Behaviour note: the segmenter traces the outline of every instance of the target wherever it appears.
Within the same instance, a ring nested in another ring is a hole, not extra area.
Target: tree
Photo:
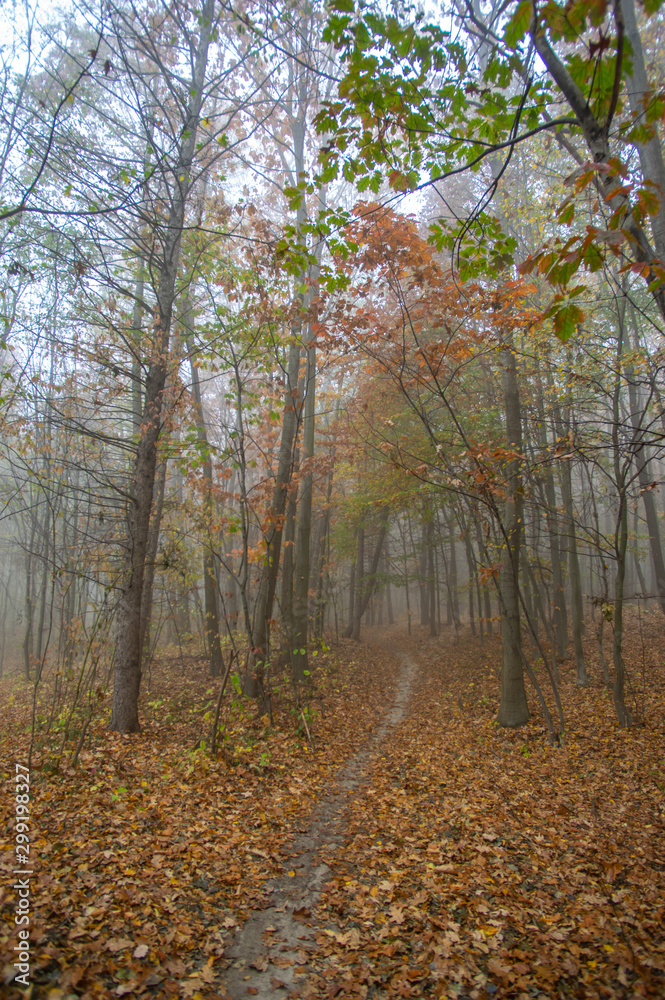
[[[381,417],[365,418],[373,446],[395,469],[404,468],[428,488],[423,500],[423,540],[420,563],[421,623],[437,634],[434,510],[442,502],[468,506],[471,518],[489,517],[495,537],[483,545],[480,558],[497,585],[502,623],[502,696],[498,719],[505,726],[522,725],[529,717],[523,678],[525,658],[521,638],[521,618],[524,608],[520,576],[524,512],[522,421],[515,355],[515,337],[533,322],[533,313],[523,305],[527,290],[520,281],[501,289],[466,286],[461,296],[411,222],[374,206],[362,205],[349,235],[360,248],[351,258],[360,269],[363,294],[353,312],[348,306],[339,308],[363,353],[370,359],[367,375],[376,380]],[[360,523],[355,575],[356,609],[349,635],[358,636],[364,537]],[[374,281],[384,280],[389,287],[388,302],[368,308]],[[386,417],[386,393],[396,392],[409,416]],[[488,358],[498,361],[498,370],[486,395]],[[503,415],[498,411],[492,394],[498,390],[505,403]]]
[[[103,13],[93,28],[92,41],[85,60],[74,68],[67,79],[61,79],[51,64],[53,48],[48,28],[38,20],[39,6],[26,4],[20,14],[9,20],[10,38],[5,34],[0,53],[0,119],[3,137],[0,147],[0,222],[16,222],[23,216],[39,210],[42,182],[48,180],[48,172],[66,122],[68,109],[84,82],[94,69],[104,36],[105,26]],[[3,235],[3,243],[11,242],[12,227],[7,227]],[[20,273],[21,263],[18,259],[14,263],[15,273]]]
[[[103,46],[95,55],[95,74],[88,74],[79,97],[68,110],[67,121],[49,155],[43,187],[48,179],[50,204],[43,191],[34,211],[49,225],[61,215],[66,219],[60,255],[75,269],[81,291],[114,317],[118,294],[136,303],[131,328],[118,334],[130,358],[135,432],[134,453],[125,488],[125,535],[119,569],[116,621],[115,686],[111,727],[124,732],[137,731],[142,648],[149,602],[144,599],[148,559],[159,441],[165,415],[165,393],[180,361],[171,335],[176,300],[190,279],[181,272],[181,250],[191,200],[203,170],[211,170],[228,145],[223,133],[236,112],[236,104],[218,111],[214,122],[206,120],[204,107],[212,110],[220,85],[228,73],[215,40],[221,17],[212,0],[206,0],[200,13],[178,6],[147,12],[134,6],[108,6]],[[90,33],[85,23],[73,23],[61,73],[80,72],[87,67]],[[152,314],[155,320],[136,335],[141,315]],[[109,369],[120,374],[123,369],[109,359]],[[63,175],[69,179],[64,189],[56,186]],[[100,343],[100,355],[108,357],[108,349]],[[125,451],[128,442],[120,440],[117,445]],[[81,9],[82,18],[92,13],[85,7]]]
[[[485,20],[471,3],[456,11],[463,33],[454,41],[444,28],[411,11],[389,16],[362,2],[351,14],[347,2],[334,4],[326,33],[340,50],[346,71],[339,95],[319,117],[319,128],[333,136],[325,155],[324,178],[341,172],[377,192],[385,170],[392,189],[406,191],[432,184],[442,191],[446,179],[501,159],[501,169],[491,171],[472,212],[461,220],[441,218],[431,228],[436,244],[452,248],[464,275],[494,272],[512,264],[516,244],[488,209],[508,170],[514,150],[546,130],[556,134],[574,163],[568,190],[558,215],[559,227],[572,226],[590,185],[598,192],[593,224],[556,238],[524,264],[525,270],[536,268],[557,290],[548,310],[558,336],[569,338],[583,314],[575,301],[583,286],[570,284],[580,269],[597,272],[607,257],[619,257],[646,281],[662,319],[665,315],[665,299],[661,288],[662,266],[660,195],[663,169],[655,123],[659,106],[650,97],[632,0],[592,5],[580,0],[562,7],[554,3],[542,8],[525,0],[491,8]],[[632,145],[640,150],[641,178],[632,171],[627,162]],[[628,87],[634,112],[626,114],[623,93]],[[566,103],[566,113],[560,114],[559,94]],[[481,55],[481,82],[476,80]],[[536,54],[546,69],[541,73]]]

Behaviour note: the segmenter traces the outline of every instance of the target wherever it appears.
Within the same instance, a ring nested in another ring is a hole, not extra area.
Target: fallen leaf
[[[118,953],[131,947],[132,947],[133,942],[127,939],[117,938],[108,940],[105,948],[112,953]]]

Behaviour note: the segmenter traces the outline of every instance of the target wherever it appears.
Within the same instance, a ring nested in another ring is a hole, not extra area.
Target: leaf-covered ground
[[[55,773],[46,753],[32,765],[32,795],[32,997],[70,998],[153,997],[225,997],[224,973],[233,936],[252,910],[264,905],[266,880],[288,869],[289,839],[303,829],[342,763],[366,743],[392,705],[399,662],[390,651],[402,647],[420,667],[408,714],[368,758],[365,783],[348,797],[345,847],[326,859],[332,874],[316,909],[302,916],[317,944],[297,959],[294,997],[627,997],[665,997],[665,622],[659,612],[644,614],[628,629],[627,658],[641,723],[628,732],[617,729],[612,703],[589,646],[592,686],[577,690],[571,663],[563,665],[562,691],[568,726],[564,747],[550,747],[532,693],[533,721],[518,731],[499,730],[494,723],[498,698],[497,641],[409,638],[399,628],[369,634],[363,644],[343,643],[327,654],[317,675],[310,744],[285,684],[277,699],[273,726],[240,703],[225,703],[223,752],[214,760],[197,748],[215,692],[200,662],[162,661],[153,668],[153,685],[145,694],[143,734],[120,738],[94,722],[76,770],[68,766],[75,740]],[[1,956],[8,998],[27,995],[11,985],[14,905],[12,800],[14,765],[26,757],[29,691],[14,677],[2,687],[3,857]]]

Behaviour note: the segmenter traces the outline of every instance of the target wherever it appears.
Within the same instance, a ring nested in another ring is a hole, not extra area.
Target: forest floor
[[[612,701],[589,642],[590,687],[576,689],[572,661],[563,662],[561,691],[567,727],[563,746],[552,747],[531,689],[532,721],[516,731],[497,728],[499,642],[446,632],[437,640],[396,626],[366,631],[361,644],[341,641],[315,661],[314,694],[300,714],[285,678],[276,683],[273,721],[234,695],[223,703],[221,750],[214,759],[199,744],[208,734],[219,682],[207,679],[202,659],[163,656],[154,664],[142,698],[143,732],[130,738],[107,732],[108,695],[102,695],[75,768],[76,732],[65,745],[56,719],[46,736],[49,690],[46,684],[36,709],[41,721],[31,772],[30,987],[15,984],[14,765],[25,764],[30,740],[31,687],[16,674],[0,680],[2,861],[0,955],[5,996],[62,1000],[128,997],[244,1000],[248,996],[288,998],[497,997],[664,998],[665,992],[665,622],[660,612],[643,610],[629,618],[625,648],[637,725],[628,731],[617,728]]]

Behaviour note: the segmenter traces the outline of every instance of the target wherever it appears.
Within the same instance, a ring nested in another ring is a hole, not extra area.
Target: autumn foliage
[[[589,690],[576,689],[573,672],[563,666],[562,691],[570,724],[564,747],[551,748],[539,718],[515,733],[496,729],[493,710],[498,686],[495,643],[407,637],[399,628],[373,632],[368,644],[345,643],[323,656],[309,708],[310,743],[285,687],[276,703],[273,726],[233,698],[224,710],[222,750],[214,759],[198,748],[214,693],[201,663],[165,662],[144,697],[145,729],[139,737],[118,737],[97,724],[75,770],[64,756],[56,771],[46,759],[34,761],[34,996],[108,998],[119,996],[225,998],[226,955],[235,934],[254,909],[282,904],[265,892],[266,880],[293,868],[289,843],[316,818],[344,760],[363,747],[387,715],[406,656],[416,663],[416,680],[405,719],[372,750],[359,786],[345,799],[342,847],[317,843],[314,858],[330,867],[318,908],[300,913],[304,949],[300,958],[279,959],[279,942],[269,934],[248,962],[248,976],[269,958],[296,965],[291,997],[639,997],[661,997],[665,980],[662,731],[665,684],[661,615],[655,612],[631,619],[627,655],[645,724],[628,732],[617,729],[611,701],[597,674]],[[27,689],[4,681],[5,762],[26,750]],[[12,894],[5,890],[3,904],[8,931],[3,938],[5,974],[11,978]],[[6,981],[7,997],[23,996]],[[10,843],[3,858],[12,865]]]

